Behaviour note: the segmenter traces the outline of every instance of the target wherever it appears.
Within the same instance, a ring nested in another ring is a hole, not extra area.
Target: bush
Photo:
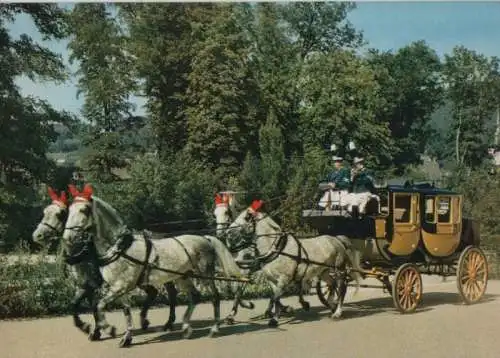
[[[42,256],[29,255],[20,252],[15,254],[20,258],[17,263],[10,262],[7,256],[0,256],[0,274],[2,278],[0,282],[0,319],[27,317],[38,317],[50,315],[63,315],[71,313],[71,304],[76,291],[66,265],[59,261],[53,262]],[[255,284],[247,286],[243,296],[244,299],[250,299],[270,297],[272,291],[269,285],[260,277],[255,277]],[[128,301],[131,306],[137,308],[142,306],[146,296],[142,290],[136,289],[128,297]],[[229,284],[218,280],[217,285],[223,299],[233,299],[234,295],[229,288]],[[168,297],[162,293],[156,299],[152,306],[163,306],[168,304]],[[177,299],[177,305],[184,305],[188,302],[185,293],[180,292]],[[83,301],[81,312],[91,313],[88,302]],[[210,300],[209,293],[202,289],[202,303]],[[114,301],[108,308],[109,310],[122,308]],[[293,286],[286,294],[295,292]]]

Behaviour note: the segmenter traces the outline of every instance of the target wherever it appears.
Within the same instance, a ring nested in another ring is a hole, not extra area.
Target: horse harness
[[[278,238],[274,240],[271,246],[275,246],[275,248],[270,250],[269,252],[263,255],[259,255],[259,253],[255,243],[247,240],[243,240],[234,247],[233,246],[231,252],[240,251],[246,248],[252,248],[256,254],[255,259],[244,262],[240,267],[250,268],[254,271],[260,270],[265,265],[276,259],[281,255],[290,258],[296,262],[296,264],[292,278],[292,281],[301,282],[306,275],[310,265],[316,265],[331,268],[331,266],[310,259],[307,252],[298,238],[291,236],[297,244],[298,250],[297,255],[293,255],[285,252],[283,252],[288,242],[289,235],[284,231]],[[298,281],[297,278],[300,263],[306,264],[306,268]],[[252,219],[254,234],[256,230],[256,219]]]

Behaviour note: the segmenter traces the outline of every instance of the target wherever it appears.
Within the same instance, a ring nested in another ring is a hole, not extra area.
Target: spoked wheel
[[[477,247],[469,246],[461,253],[458,263],[457,276],[457,286],[460,294],[466,304],[473,304],[480,300],[486,291],[488,278],[488,270],[486,257],[481,249]]]
[[[406,263],[399,267],[395,275],[392,290],[393,301],[396,308],[402,313],[410,313],[415,311],[421,300],[423,290],[422,279],[419,270],[414,264]]]
[[[328,308],[332,308],[329,302],[330,301],[330,297],[333,296],[334,297],[337,293],[337,284],[334,280],[331,289],[330,288],[325,281],[319,279],[317,280],[316,289],[317,295],[320,301],[324,306]]]

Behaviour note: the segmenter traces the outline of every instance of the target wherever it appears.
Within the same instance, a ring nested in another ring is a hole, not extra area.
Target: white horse
[[[237,215],[236,208],[236,201],[233,195],[223,193],[222,195],[216,194],[215,199],[215,205],[214,214],[216,221],[216,234],[219,239],[226,243],[227,241],[227,232],[226,230]],[[238,283],[234,283],[232,289],[236,292],[232,308],[230,313],[225,319],[226,323],[233,324],[238,311],[238,306],[248,309],[254,309],[254,304],[251,302],[242,300],[241,298],[246,287],[247,283],[242,284]],[[235,248],[234,250],[230,250],[235,258],[237,263],[254,259],[254,251],[249,247],[243,248]],[[303,299],[303,295],[300,293],[299,301],[305,310],[309,310],[309,304]],[[291,312],[292,308],[281,303],[278,298],[278,303],[281,307],[281,311]],[[240,267],[241,271],[246,275],[254,273],[252,269],[243,269]],[[264,315],[269,318],[273,317],[271,311],[267,310]]]
[[[236,247],[242,249],[254,244],[260,256],[261,269],[271,286],[274,293],[269,304],[268,311],[272,310],[274,304],[275,311],[268,324],[273,327],[277,327],[281,308],[278,302],[283,293],[285,287],[291,284],[300,283],[303,288],[309,287],[312,280],[320,276],[333,290],[333,284],[335,279],[338,289],[335,304],[331,302],[332,312],[332,318],[339,318],[342,314],[342,307],[347,287],[347,276],[351,275],[359,286],[360,278],[359,253],[355,250],[348,239],[343,236],[320,235],[316,237],[298,240],[293,236],[282,231],[279,225],[268,216],[259,211],[263,201],[257,200],[248,208],[242,211],[230,226],[226,229],[228,233],[228,245],[230,249]],[[331,268],[336,268],[335,278],[331,277],[329,273]],[[349,265],[354,271],[348,272]]]
[[[92,265],[92,262],[86,261],[69,266],[71,275],[74,280],[77,290],[72,303],[73,318],[75,326],[89,335],[91,327],[88,323],[82,321],[79,316],[81,302],[86,298],[93,309],[95,319],[96,315],[96,295],[99,288],[102,287],[103,280],[97,264]],[[68,199],[64,191],[59,195],[50,187],[48,187],[48,193],[52,201],[43,211],[43,217],[32,235],[33,242],[41,248],[46,248],[53,242],[59,240],[62,236],[68,212]],[[151,286],[142,287],[146,294],[146,299],[140,312],[141,328],[145,330],[150,326],[146,315],[152,303],[158,294],[158,290]],[[170,312],[168,320],[164,326],[164,330],[172,329],[176,318],[175,311],[177,291],[173,283],[167,283],[165,287],[168,295]],[[94,336],[93,339],[98,338]]]
[[[213,278],[216,273],[216,264],[220,267],[226,276],[240,278],[241,274],[231,254],[221,241],[211,236],[185,235],[153,241],[141,234],[132,234],[124,224],[116,211],[107,203],[92,194],[92,188],[87,184],[81,193],[73,186],[69,186],[74,199],[69,209],[68,217],[63,235],[63,243],[70,258],[76,262],[89,260],[93,257],[99,261],[103,279],[108,283],[109,289],[97,305],[97,323],[94,332],[100,334],[100,330],[112,331],[114,327],[110,326],[102,313],[107,305],[137,287],[149,285],[158,289],[167,282],[175,282],[178,288],[188,293],[188,307],[184,315],[182,330],[186,338],[192,334],[190,319],[198,299],[199,294],[192,281],[193,276],[200,279],[200,283],[207,285],[211,292],[215,321],[210,331],[211,337],[219,332],[220,322],[220,296]],[[127,323],[127,328],[119,346],[129,346],[132,340],[132,320],[128,304],[124,303],[124,312]]]

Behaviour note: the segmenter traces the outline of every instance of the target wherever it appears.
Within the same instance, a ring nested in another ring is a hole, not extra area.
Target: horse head
[[[32,235],[33,242],[39,246],[44,247],[48,246],[50,242],[58,238],[63,233],[64,225],[68,212],[68,199],[65,191],[62,191],[59,196],[54,189],[48,186],[48,194],[52,201],[43,211],[43,217]]]
[[[70,248],[81,241],[83,236],[89,231],[91,231],[94,225],[92,205],[92,196],[93,192],[92,188],[89,184],[85,184],[84,188],[81,192],[73,185],[68,186],[70,192],[73,198],[73,201],[69,207],[68,212],[68,216],[63,234],[63,241],[66,247]]]
[[[218,237],[222,237],[229,226],[233,218],[234,202],[234,198],[233,194],[229,193],[222,193],[222,195],[216,192],[215,199],[215,205],[214,214],[216,221],[216,232]]]
[[[250,206],[241,212],[231,224],[225,230],[228,240],[228,245],[232,251],[237,250],[241,247],[246,246],[253,240],[256,233],[256,224],[265,218],[264,214],[260,212],[263,202],[262,200],[254,200]]]

